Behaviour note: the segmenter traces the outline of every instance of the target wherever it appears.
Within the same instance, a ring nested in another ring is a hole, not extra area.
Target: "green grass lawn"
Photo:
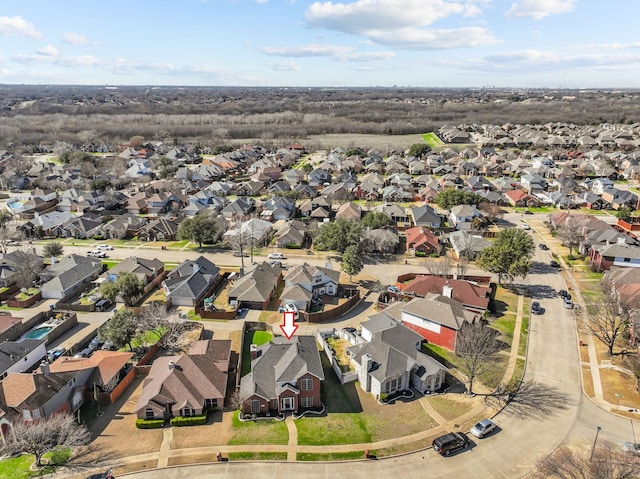
[[[362,414],[358,413],[334,413],[324,417],[306,417],[296,421],[296,425],[298,432],[298,444],[303,445],[357,444],[371,442],[371,434],[368,429],[366,421]]]
[[[523,314],[521,325],[521,331],[520,340],[518,348],[518,355],[523,356],[526,354],[527,342],[528,335],[529,315],[527,314]]]
[[[448,420],[452,420],[460,416],[469,410],[469,405],[455,400],[455,395],[451,396],[451,398],[444,396],[434,396],[427,399],[433,408],[443,417]]]
[[[428,146],[432,148],[444,146],[444,142],[438,138],[436,134],[432,132],[430,133],[426,133],[422,135],[422,137],[425,142]]]
[[[355,460],[364,458],[364,451],[353,451],[351,452],[321,453],[297,453],[296,460],[301,461],[334,461]],[[372,450],[369,452],[373,454]]]
[[[69,458],[72,452],[68,447],[60,450],[46,453],[43,457],[51,462],[53,465],[45,467],[39,471],[31,471],[30,466],[35,460],[34,456],[30,454],[26,454],[18,457],[5,459],[0,462],[0,479],[26,479],[40,476],[55,473],[56,469],[56,465],[64,464]]]
[[[279,460],[286,461],[287,457],[287,452],[232,452],[227,455],[230,461],[251,461],[260,460],[258,461]]]
[[[287,445],[288,441],[288,432],[286,424],[282,421],[270,421],[266,420],[245,422],[241,422],[238,418],[239,411],[235,411],[233,418],[233,426],[234,434],[228,444],[232,445],[265,444]]]
[[[515,327],[516,319],[515,315],[505,315],[489,323],[491,328],[498,330],[501,334],[500,339],[508,345],[511,346],[513,340],[513,336]]]

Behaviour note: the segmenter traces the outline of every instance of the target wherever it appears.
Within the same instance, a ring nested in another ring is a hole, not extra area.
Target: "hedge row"
[[[170,424],[173,426],[185,426],[198,425],[202,425],[206,424],[207,420],[207,415],[187,417],[175,417],[170,420]]]
[[[148,429],[161,428],[164,424],[165,421],[162,419],[136,419],[136,427],[139,429]]]

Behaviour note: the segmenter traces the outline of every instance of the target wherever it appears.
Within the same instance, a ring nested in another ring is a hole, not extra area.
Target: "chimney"
[[[133,217],[131,216],[130,215],[127,219],[127,221],[128,225],[132,225],[133,223]]]
[[[42,374],[46,376],[50,375],[50,366],[48,362],[44,361],[42,361],[40,365],[40,367]]]
[[[256,344],[251,344],[250,347],[250,356],[252,362],[254,360],[261,356],[261,352],[258,348],[258,345]]]
[[[171,371],[172,370],[175,368],[175,362],[172,360],[171,359],[168,363],[168,367]]]
[[[197,273],[200,269],[199,264],[195,262],[193,264],[193,273]]]
[[[453,290],[453,288],[447,283],[444,285],[443,286],[442,295],[448,298],[452,298]]]
[[[359,372],[359,379],[361,386],[366,392],[370,392],[371,388],[371,379],[368,373],[373,363],[372,356],[368,354],[366,354],[361,357],[361,368]]]

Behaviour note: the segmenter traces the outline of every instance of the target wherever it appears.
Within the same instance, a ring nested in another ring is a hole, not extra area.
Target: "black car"
[[[546,244],[541,243],[540,245],[539,243],[539,247],[541,250],[545,250],[545,251],[549,249]]]
[[[105,472],[94,474],[91,475],[86,477],[86,479],[117,479],[114,477],[112,473],[112,469],[110,469],[106,472]]]
[[[531,306],[531,313],[537,315],[542,314],[543,311],[538,301],[534,301]]]
[[[469,446],[470,442],[468,438],[464,433],[452,432],[433,439],[432,446],[440,455],[448,456],[453,452],[458,450],[467,448]]]
[[[550,266],[557,269],[560,269],[560,265],[557,261],[553,260],[551,261],[550,262]]]
[[[562,299],[566,299],[571,300],[572,298],[571,294],[569,293],[565,290],[561,290],[559,291],[559,295]]]

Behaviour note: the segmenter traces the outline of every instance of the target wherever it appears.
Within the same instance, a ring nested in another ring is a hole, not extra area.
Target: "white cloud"
[[[374,42],[396,48],[416,50],[428,50],[484,46],[499,44],[501,42],[483,27],[464,27],[455,29],[430,29],[408,28],[400,29],[393,32],[377,31],[369,32],[369,36]]]
[[[271,63],[267,64],[274,70],[279,71],[299,71],[303,68],[294,61],[284,61],[282,62]]]
[[[466,17],[476,16],[481,13],[480,4],[488,3],[484,0],[453,1],[441,0],[357,0],[353,3],[314,2],[306,11],[305,18],[310,25],[350,34],[365,36],[372,42],[404,49],[426,50],[494,45],[500,41],[484,27],[473,26],[450,29],[435,29],[427,27],[439,20],[456,15]]]
[[[539,20],[547,16],[573,12],[575,5],[575,0],[518,0],[512,4],[511,8],[504,15],[508,17],[530,17],[535,20]]]
[[[353,47],[321,44],[312,44],[310,45],[291,47],[265,47],[261,48],[262,52],[268,55],[288,57],[328,57],[343,61],[351,61],[364,62],[381,60],[395,56],[395,53],[390,51],[382,52],[356,52]]]
[[[393,30],[404,27],[428,25],[438,20],[454,15],[476,14],[480,11],[477,6],[460,2],[441,0],[357,0],[352,3],[314,2],[305,13],[306,20],[311,25],[353,34],[365,34],[372,30]]]
[[[33,24],[25,20],[20,16],[10,17],[4,16],[0,16],[0,36],[7,35],[22,35],[31,38],[37,39],[42,38],[42,34],[36,30]]]
[[[52,45],[48,45],[38,50],[38,55],[55,57],[58,56],[58,52],[56,48]]]
[[[73,46],[84,45],[90,43],[88,39],[83,35],[77,33],[70,32],[63,34],[62,39],[63,42]]]

